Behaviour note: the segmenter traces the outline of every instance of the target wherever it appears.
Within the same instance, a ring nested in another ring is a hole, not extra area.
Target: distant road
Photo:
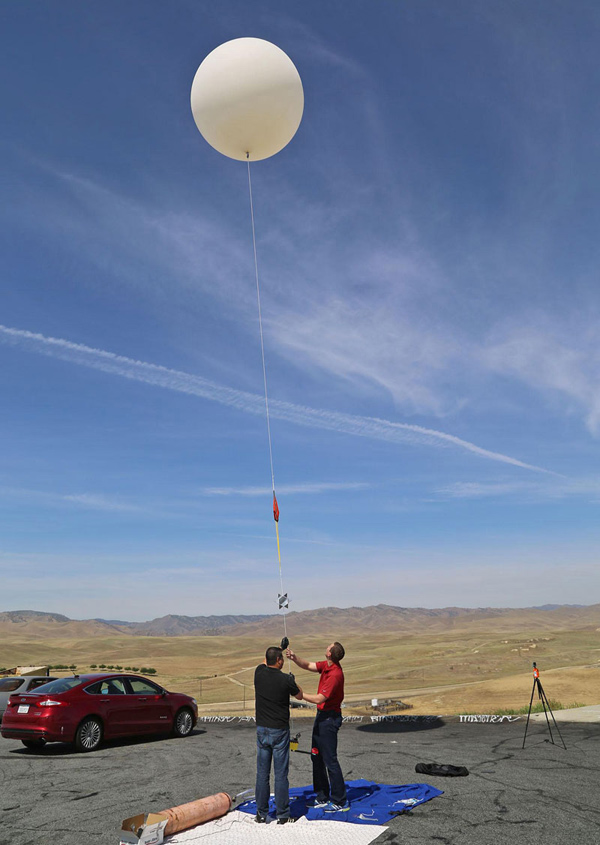
[[[346,704],[374,699],[402,699],[422,695],[430,695],[481,684],[491,679],[487,678],[475,681],[425,687],[404,688],[392,690],[355,693],[345,696]],[[253,694],[253,688],[251,684],[244,685],[234,679],[229,675],[224,675],[232,682],[245,686],[248,693],[245,702],[232,700],[210,703],[199,702],[199,710],[203,712],[210,711],[223,707],[227,707],[239,710],[244,709],[244,703],[247,710],[252,710],[251,701]],[[575,668],[597,668],[599,664],[583,664],[579,666],[564,666],[546,670],[544,674],[571,670]],[[239,674],[246,669],[231,674]]]
[[[365,692],[349,695],[345,697],[345,702],[349,704],[360,701],[369,700],[375,698],[389,698],[398,699],[423,694],[432,694],[465,687],[482,683],[482,681],[474,681],[448,685],[429,687],[425,687],[378,692]],[[228,707],[242,710],[244,703],[242,700],[237,701],[233,700],[223,701],[203,704],[202,701],[198,703],[199,711],[203,712],[216,709],[220,707]],[[248,703],[249,699],[246,699],[247,709],[252,709]],[[253,690],[252,686],[248,685],[248,689]]]

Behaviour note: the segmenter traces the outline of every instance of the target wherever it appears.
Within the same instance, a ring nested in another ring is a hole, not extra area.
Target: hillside
[[[531,690],[531,662],[536,660],[543,673],[558,672],[549,685],[548,696],[559,696],[564,703],[597,704],[600,693],[600,606],[539,608],[451,608],[429,609],[379,605],[365,608],[324,608],[291,613],[287,615],[287,631],[296,652],[312,660],[323,657],[327,643],[337,638],[344,643],[348,702],[369,701],[373,698],[407,700],[417,712],[482,712],[494,712],[492,708],[526,703]],[[252,698],[253,673],[267,646],[279,642],[283,634],[282,617],[231,616],[189,617],[170,615],[144,623],[125,623],[121,620],[73,620],[59,614],[18,611],[0,613],[0,666],[74,664],[81,673],[100,665],[156,668],[156,680],[167,688],[195,695],[206,713],[212,707],[240,713]],[[315,692],[317,680],[310,675],[303,678],[308,692]]]
[[[105,620],[97,618],[88,620],[75,620],[60,614],[26,610],[0,612],[0,634],[12,637],[19,634],[26,638],[33,637],[65,638],[78,637],[104,637],[124,634],[131,636],[195,636],[218,635],[228,633],[233,626],[258,623],[268,617],[257,615],[243,616],[239,615],[205,616],[192,617],[173,615],[168,615],[146,622],[128,622],[120,620]]]
[[[127,628],[132,634],[147,636],[196,636],[229,634],[234,626],[253,624],[259,624],[270,617],[262,615],[245,616],[241,615],[205,616],[191,617],[170,614],[144,623],[128,623]]]
[[[128,630],[95,619],[87,620],[73,620],[63,615],[59,614],[25,610],[0,612],[0,635],[12,638],[20,636],[26,639],[33,637],[41,639],[52,639],[66,637],[72,638],[76,637],[80,638],[101,637],[120,635]]]
[[[381,604],[376,606],[343,608],[331,607],[287,613],[287,629],[296,636],[323,634],[330,637],[341,637],[345,633],[371,633],[386,632],[411,635],[418,634],[452,634],[478,632],[508,633],[517,630],[544,632],[559,630],[600,630],[600,604],[588,606],[552,605],[546,608],[406,608]],[[189,617],[171,614],[145,622],[108,621],[100,619],[74,620],[60,614],[22,610],[0,612],[0,636],[34,638],[107,637],[116,635],[165,637],[194,636],[267,636],[279,640],[282,627],[281,615],[233,615]]]

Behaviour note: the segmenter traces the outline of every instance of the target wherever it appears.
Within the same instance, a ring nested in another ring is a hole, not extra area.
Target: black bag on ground
[[[455,766],[447,764],[443,764],[433,763],[429,764],[423,763],[419,763],[414,767],[417,773],[436,776],[458,777],[470,775],[467,768],[463,766]]]

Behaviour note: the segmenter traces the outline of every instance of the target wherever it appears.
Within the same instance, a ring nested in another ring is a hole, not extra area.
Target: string
[[[267,380],[264,345],[264,340],[261,305],[259,277],[256,242],[254,211],[249,153],[247,153],[247,162],[251,220],[254,261],[258,311],[262,362],[265,403],[270,465],[273,499],[274,505],[276,501],[273,457],[268,396]],[[281,596],[285,596],[283,585],[278,521],[275,520],[280,586]],[[286,611],[283,607],[284,634],[287,639]]]

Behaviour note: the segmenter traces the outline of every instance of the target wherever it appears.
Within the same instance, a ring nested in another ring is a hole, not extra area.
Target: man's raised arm
[[[286,651],[286,656],[291,660],[298,666],[303,669],[309,671],[316,672],[318,671],[316,663],[307,661],[305,659],[298,657],[289,647]]]

